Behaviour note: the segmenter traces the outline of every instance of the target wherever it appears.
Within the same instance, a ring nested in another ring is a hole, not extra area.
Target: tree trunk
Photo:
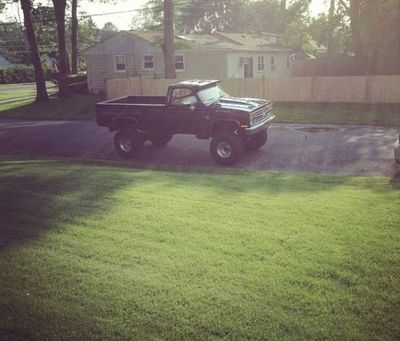
[[[59,74],[58,77],[59,87],[59,91],[58,95],[61,97],[66,97],[70,96],[69,87],[67,81],[67,74],[69,73],[67,59],[66,41],[65,30],[65,18],[66,0],[52,0],[54,8],[56,21],[57,25],[58,45]]]
[[[351,31],[352,35],[353,45],[355,56],[355,70],[357,74],[365,74],[367,67],[367,61],[366,54],[364,50],[362,38],[361,33],[360,23],[361,19],[360,20],[361,12],[361,5],[360,0],[350,0],[350,13]]]
[[[21,0],[21,6],[24,16],[24,27],[25,25],[27,39],[30,47],[31,53],[31,60],[34,68],[36,87],[36,101],[45,101],[49,99],[44,79],[38,48],[36,37],[34,32],[31,13],[32,11],[32,5],[30,0]]]
[[[72,29],[71,27],[72,33],[71,39],[72,49],[72,57],[71,61],[72,67],[72,72],[73,74],[77,74],[78,70],[78,29],[77,8],[77,0],[72,0]]]
[[[165,65],[165,79],[172,79],[176,78],[175,62],[174,49],[174,17],[173,0],[164,0],[164,36],[163,49]]]
[[[335,27],[334,17],[335,11],[335,0],[331,0],[330,2],[329,15],[329,24],[328,41],[328,45],[327,47],[328,51],[328,55],[332,57],[334,49],[333,45],[334,39],[333,39]]]

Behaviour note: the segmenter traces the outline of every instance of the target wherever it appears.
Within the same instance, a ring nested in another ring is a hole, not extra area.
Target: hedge
[[[13,65],[0,69],[0,84],[22,83],[27,82],[35,82],[34,71],[33,66],[29,65]]]

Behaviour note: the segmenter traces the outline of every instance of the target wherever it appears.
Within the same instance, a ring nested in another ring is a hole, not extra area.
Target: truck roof
[[[177,87],[181,86],[190,87],[197,90],[201,88],[205,88],[218,83],[221,82],[218,80],[188,80],[173,84],[171,86]]]

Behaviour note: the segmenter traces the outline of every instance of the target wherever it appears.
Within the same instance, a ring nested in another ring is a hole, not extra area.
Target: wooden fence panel
[[[266,88],[264,97],[278,102],[307,102],[311,100],[312,94],[312,77],[305,77],[301,78],[297,77],[292,78],[278,79],[268,79],[266,82]]]
[[[400,103],[400,76],[369,76],[369,91],[368,95],[370,103]]]
[[[400,76],[374,76],[318,77],[295,77],[276,79],[222,79],[222,85],[231,96],[242,97],[264,98],[279,102],[303,102],[370,103],[400,103]],[[164,96],[169,85],[178,82],[173,80],[142,78],[136,78],[112,79],[106,81],[106,90],[107,98],[112,98],[130,95]]]
[[[129,84],[128,79],[111,79],[106,81],[106,94],[107,98],[113,98],[130,95],[129,94],[130,90],[128,86]]]
[[[313,102],[331,102],[360,103],[364,103],[366,99],[366,77],[362,76],[353,76],[349,77],[315,77],[313,83]]]

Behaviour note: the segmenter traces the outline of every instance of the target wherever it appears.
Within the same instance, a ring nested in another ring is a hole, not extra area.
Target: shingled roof
[[[287,48],[283,48],[277,44],[278,36],[272,33],[254,34],[217,32],[213,34],[175,34],[175,50],[219,50],[242,51],[291,51]],[[161,47],[163,39],[163,33],[154,31],[121,31],[115,34],[130,34],[150,43]],[[96,44],[93,46],[106,41],[104,40]],[[110,37],[105,40],[111,39]]]

